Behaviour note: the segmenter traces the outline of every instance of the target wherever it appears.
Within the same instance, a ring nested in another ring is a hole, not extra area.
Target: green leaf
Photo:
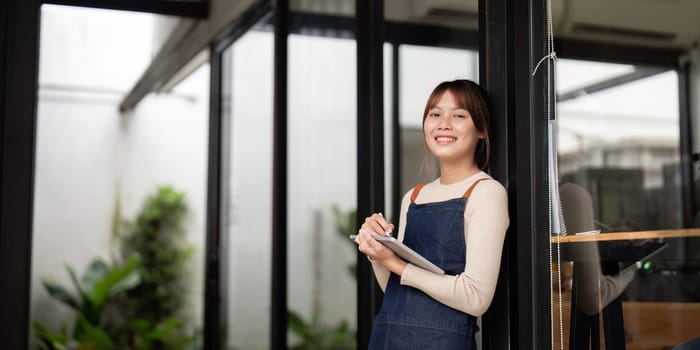
[[[49,281],[43,279],[42,283],[50,296],[61,301],[76,310],[80,309],[79,301],[70,293],[63,287],[59,285]]]
[[[75,336],[77,340],[84,344],[88,345],[93,344],[97,346],[96,348],[103,350],[107,350],[116,349],[116,346],[108,334],[103,330],[93,325],[85,316],[78,312],[78,319],[77,319]]]
[[[175,318],[176,317],[172,317],[158,324],[147,334],[150,339],[159,339],[163,338],[165,334],[171,330],[176,329],[180,323],[179,319]]]
[[[139,265],[138,259],[134,256],[127,261],[124,265],[117,267],[112,270],[94,285],[91,295],[91,299],[96,309],[99,309],[105,302],[112,292],[113,287],[128,277]]]
[[[120,293],[134,288],[141,283],[141,275],[138,270],[135,270],[130,273],[123,279],[115,284],[110,291],[110,297],[116,295]]]
[[[53,350],[63,349],[67,341],[67,335],[60,333],[52,333],[47,330],[39,323],[35,322],[33,325],[35,332],[36,337],[42,342],[41,347],[42,349]]]
[[[97,319],[97,314],[95,306],[88,292],[84,288],[79,281],[76,273],[74,269],[70,266],[66,266],[72,281],[75,287],[79,292],[80,297],[79,310],[80,313],[84,314],[87,319],[94,321]]]
[[[90,291],[94,287],[95,283],[103,278],[109,272],[109,268],[103,260],[99,259],[94,259],[89,266],[82,277],[81,284],[86,291]]]
[[[139,318],[135,319],[133,319],[128,322],[129,326],[130,329],[136,333],[144,333],[148,331],[152,326],[151,322],[147,320]]]
[[[330,207],[334,218],[337,231],[347,239],[347,236],[356,232],[356,210],[352,209],[345,212],[340,209],[337,205],[334,204]]]
[[[89,294],[83,287],[79,280],[75,271],[72,267],[67,265],[66,268],[69,273],[72,282],[73,282],[74,286],[79,293],[83,301],[89,300]]]
[[[171,330],[175,329],[179,326],[180,322],[178,318],[172,317],[161,322],[151,329],[143,333],[141,338],[137,343],[137,349],[148,349],[152,348],[154,342],[159,342],[163,343],[167,335]]]
[[[301,338],[301,343],[293,345],[290,349],[305,350],[352,350],[356,348],[355,336],[350,331],[347,321],[342,321],[335,327],[324,326],[321,321],[322,310],[315,310],[312,316],[312,320],[308,323],[302,319],[299,315],[290,310],[288,312],[288,325],[290,330]]]
[[[309,328],[300,316],[292,310],[288,310],[288,326],[291,331],[299,336],[303,337],[308,334],[308,328]]]

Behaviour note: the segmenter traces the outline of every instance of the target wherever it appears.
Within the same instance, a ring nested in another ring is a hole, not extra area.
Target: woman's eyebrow
[[[437,109],[442,109],[440,110],[448,109],[452,111],[456,111],[459,110],[464,111],[468,111],[467,109],[462,107],[458,107],[450,108],[442,107],[438,105],[439,106],[434,106],[430,108],[430,110]]]

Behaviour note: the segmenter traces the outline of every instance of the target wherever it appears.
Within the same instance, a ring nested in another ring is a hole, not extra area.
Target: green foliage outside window
[[[288,310],[288,325],[290,332],[298,337],[298,341],[289,348],[293,350],[345,350],[356,349],[356,333],[350,329],[348,322],[344,320],[333,326],[324,325],[321,321],[322,310],[315,309],[311,319],[308,321],[303,319],[301,315],[291,310]],[[336,231],[340,234],[342,240],[348,242],[349,249],[356,250],[356,245],[353,241],[349,239],[349,235],[356,233],[356,210],[352,209],[344,211],[334,204],[331,209],[334,218]],[[353,263],[348,266],[348,271],[354,279],[356,276],[356,263]]]
[[[184,194],[168,186],[158,187],[155,194],[148,196],[134,221],[121,223],[118,200],[113,221],[113,243],[118,243],[119,256],[114,258],[117,262],[111,265],[99,259],[93,260],[80,281],[72,268],[68,268],[77,296],[66,288],[44,280],[44,287],[52,297],[74,309],[77,315],[71,332],[64,328],[61,332],[53,333],[37,323],[33,326],[41,349],[131,349],[136,350],[197,348],[199,337],[188,330],[181,314],[185,301],[187,277],[186,266],[194,248],[184,245],[183,221],[187,211]]]

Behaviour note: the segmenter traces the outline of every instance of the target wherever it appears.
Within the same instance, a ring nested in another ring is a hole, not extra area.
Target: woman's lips
[[[434,138],[438,144],[443,145],[450,144],[456,141],[456,137],[446,136],[438,136]]]

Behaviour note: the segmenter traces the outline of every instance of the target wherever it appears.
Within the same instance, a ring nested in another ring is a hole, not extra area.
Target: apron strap
[[[417,198],[418,195],[421,190],[425,185],[425,183],[418,183],[414,188],[411,195],[410,202],[414,203]],[[488,178],[482,178],[477,180],[468,188],[468,190],[464,193],[463,198],[468,198],[471,194],[477,184],[483,180],[492,180]]]
[[[491,180],[488,178],[482,178],[480,179],[479,179],[472,184],[465,193],[464,192],[463,198],[468,198],[471,194],[474,189],[479,182],[483,180]]]
[[[418,183],[414,188],[411,195],[410,202],[413,203],[414,203],[420,191],[425,185],[425,183]]]

